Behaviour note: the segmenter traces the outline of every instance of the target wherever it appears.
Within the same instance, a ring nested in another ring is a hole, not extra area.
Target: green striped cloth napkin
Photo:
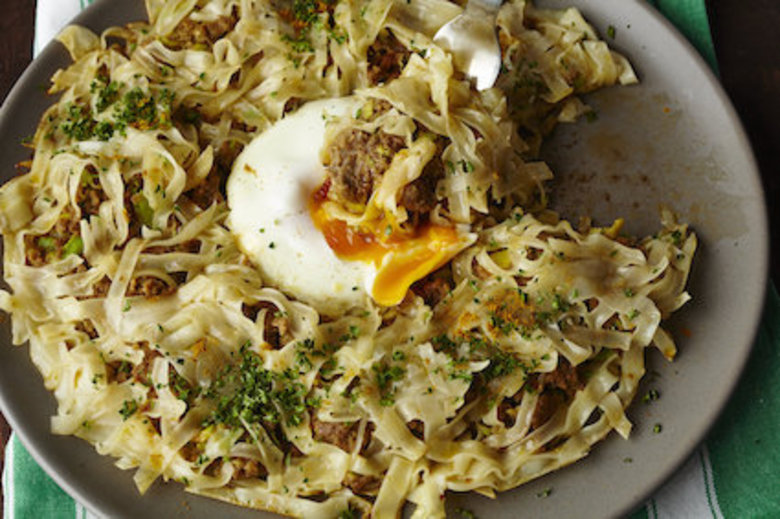
[[[744,377],[721,418],[702,445],[672,479],[632,515],[630,519],[683,518],[713,518],[717,519],[768,518],[780,517],[780,394],[780,299],[774,287],[769,286],[762,324]],[[72,518],[87,519],[95,516],[61,490],[39,467],[14,436],[7,447],[2,484],[5,491],[4,515],[6,519],[47,518]],[[654,5],[686,35],[713,68],[717,67],[704,0],[648,0]],[[64,20],[69,20],[93,0],[38,0],[35,47],[36,54],[58,32]]]

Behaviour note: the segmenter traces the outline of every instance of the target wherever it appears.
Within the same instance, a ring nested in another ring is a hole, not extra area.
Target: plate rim
[[[754,348],[755,338],[759,330],[768,289],[769,257],[768,206],[759,168],[753,148],[741,119],[717,76],[695,47],[667,18],[648,2],[634,0],[634,4],[646,15],[662,25],[667,34],[675,39],[676,43],[684,47],[688,56],[693,58],[697,74],[702,76],[712,88],[738,139],[737,145],[743,150],[750,165],[749,180],[752,188],[759,196],[760,227],[757,234],[763,237],[754,260],[760,273],[757,277],[765,281],[760,296],[753,300],[751,334],[737,365],[731,371],[737,375],[728,377],[724,393],[728,395],[708,410],[709,425],[687,436],[683,450],[687,453],[668,465],[665,470],[657,471],[652,478],[653,482],[637,493],[635,498],[623,507],[613,508],[617,515],[624,515],[634,510],[673,476],[702,443],[717,421],[721,418],[737,387],[745,375],[745,368]],[[0,380],[0,408],[15,434],[39,466],[71,497],[91,511],[102,515],[102,509],[87,489],[73,483],[64,476],[59,464],[45,457],[37,440],[24,427],[20,427],[21,419],[3,384]],[[51,68],[50,62],[57,55],[65,52],[60,43],[54,40],[45,45],[40,53],[17,79],[0,107],[0,132],[4,127],[10,107],[24,102],[24,94],[32,77]],[[96,0],[68,23],[103,29],[109,27],[96,18],[113,0]],[[94,446],[89,445],[95,457],[106,458],[95,451]],[[29,357],[29,346],[25,344],[17,348],[24,348]],[[3,347],[16,348],[7,340]],[[606,2],[619,2],[622,0],[602,0]],[[610,43],[616,47],[620,49],[620,44]],[[131,0],[140,4],[143,0]],[[546,3],[542,0],[536,3]]]

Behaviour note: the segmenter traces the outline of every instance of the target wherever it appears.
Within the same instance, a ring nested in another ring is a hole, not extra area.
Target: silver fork
[[[468,0],[463,13],[441,27],[434,36],[434,42],[452,53],[454,64],[469,77],[475,80],[477,89],[482,90],[492,87],[499,73],[501,65],[501,53],[496,34],[495,23],[496,16],[503,0]]]

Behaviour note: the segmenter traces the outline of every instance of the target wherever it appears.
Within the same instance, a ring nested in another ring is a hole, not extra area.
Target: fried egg
[[[413,283],[443,265],[475,240],[473,235],[454,226],[426,224],[413,232],[386,234],[381,225],[354,229],[344,221],[330,218],[315,196],[328,174],[319,157],[329,118],[351,116],[359,106],[359,100],[349,97],[308,103],[255,138],[237,158],[227,183],[227,197],[230,211],[227,222],[241,249],[264,276],[266,282],[325,313],[343,312],[351,307],[364,306],[369,298],[379,305],[388,306],[400,303]]]

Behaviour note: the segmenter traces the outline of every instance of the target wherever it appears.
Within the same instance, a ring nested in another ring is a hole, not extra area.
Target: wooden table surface
[[[722,83],[738,110],[752,143],[761,171],[770,208],[772,254],[771,275],[775,282],[780,281],[780,28],[780,3],[776,0],[708,0],[712,32],[719,64]],[[3,14],[0,18],[0,103],[4,98],[31,59],[35,0],[3,0]],[[2,467],[2,455],[10,430],[0,414],[0,467]]]

